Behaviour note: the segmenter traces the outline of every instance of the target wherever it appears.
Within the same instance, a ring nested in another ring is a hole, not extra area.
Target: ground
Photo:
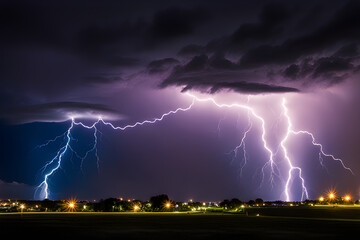
[[[333,208],[305,207],[292,207],[287,208],[252,208],[247,210],[247,214],[189,213],[22,213],[12,213],[0,214],[0,231],[2,236],[33,237],[42,237],[71,239],[80,237],[89,239],[102,238],[145,239],[274,239],[337,239],[356,236],[360,227],[360,208],[345,208],[337,207]]]

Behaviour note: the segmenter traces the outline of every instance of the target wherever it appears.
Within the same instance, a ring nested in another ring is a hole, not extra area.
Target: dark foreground
[[[82,238],[91,238],[154,239],[255,239],[338,239],[357,235],[360,228],[360,209],[356,208],[336,209],[307,209],[285,209],[250,209],[248,215],[242,214],[166,213],[32,213],[0,214],[0,231],[2,236],[32,238],[30,237],[48,236],[67,239]]]

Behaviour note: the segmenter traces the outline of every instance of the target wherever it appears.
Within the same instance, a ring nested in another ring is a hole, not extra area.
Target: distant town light
[[[76,208],[77,200],[74,198],[69,200],[66,202],[67,211],[71,212],[76,210]]]

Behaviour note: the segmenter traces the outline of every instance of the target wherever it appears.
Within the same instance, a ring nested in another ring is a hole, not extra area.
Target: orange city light
[[[69,209],[74,209],[76,204],[76,203],[72,201],[71,200],[68,204]]]
[[[170,208],[171,204],[169,201],[165,203],[165,207],[168,208]]]
[[[324,197],[320,197],[319,200],[319,201],[323,202],[321,201],[324,201]]]
[[[66,210],[70,212],[77,210],[76,209],[77,201],[74,197],[74,199],[71,199],[66,202],[66,208],[67,206]]]
[[[329,193],[329,198],[332,199],[336,198],[335,197],[335,194],[332,192]]]
[[[351,199],[352,198],[348,195],[347,194],[344,198],[346,201],[350,201]]]

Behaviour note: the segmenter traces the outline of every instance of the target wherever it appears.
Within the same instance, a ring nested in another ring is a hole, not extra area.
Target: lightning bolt
[[[249,112],[248,113],[248,125],[245,131],[244,132],[239,145],[238,145],[228,154],[233,153],[233,156],[232,161],[233,161],[238,158],[237,157],[239,151],[242,147],[243,157],[242,155],[243,163],[241,164],[240,173],[240,178],[242,175],[243,169],[247,163],[247,159],[246,144],[245,139],[246,141],[247,134],[251,131],[252,127],[252,124]]]
[[[71,131],[74,125],[74,121],[71,121],[71,124],[69,128],[66,133],[66,142],[65,146],[61,147],[54,158],[43,167],[44,171],[53,164],[55,164],[51,170],[46,174],[45,173],[44,179],[38,186],[35,191],[35,195],[39,190],[40,192],[40,197],[45,199],[49,198],[49,189],[48,178],[56,171],[61,167],[61,163],[64,156],[69,147],[71,140]]]
[[[256,113],[254,109],[247,105],[240,104],[236,103],[228,104],[221,104],[217,102],[214,98],[209,97],[205,98],[201,98],[194,95],[190,93],[185,93],[194,99],[199,102],[210,102],[214,104],[216,106],[220,108],[237,108],[245,110],[249,112],[254,117],[260,121],[261,125],[262,132],[261,139],[262,140],[264,149],[268,152],[269,156],[269,160],[263,165],[262,170],[262,177],[261,184],[262,186],[265,176],[265,169],[269,167],[270,167],[270,181],[271,185],[273,185],[275,181],[275,177],[276,177],[280,178],[279,174],[279,170],[274,160],[274,154],[270,147],[269,146],[266,139],[266,133],[265,120],[260,116]],[[243,137],[244,140],[246,137],[244,133],[245,138]]]
[[[70,126],[66,132],[47,142],[43,144],[38,146],[40,148],[44,147],[55,141],[61,137],[64,136],[66,139],[65,145],[60,148],[53,159],[46,163],[44,167],[41,169],[43,173],[48,169],[50,170],[44,175],[44,179],[36,188],[34,195],[39,194],[40,198],[47,199],[50,197],[49,182],[48,184],[49,179],[60,167],[64,157],[67,151],[73,152],[81,161],[80,167],[83,172],[83,162],[91,152],[94,152],[97,160],[97,167],[99,170],[99,159],[97,151],[97,146],[98,142],[97,135],[98,132],[97,125],[101,123],[112,128],[112,129],[117,130],[123,131],[129,128],[133,128],[147,124],[154,124],[162,120],[166,117],[170,115],[175,114],[179,112],[184,112],[190,110],[193,106],[195,102],[195,98],[187,108],[177,108],[176,110],[172,110],[163,114],[159,117],[152,120],[146,120],[123,126],[114,126],[112,123],[104,121],[100,115],[98,118],[98,120],[91,125],[87,125],[81,122],[77,122],[74,118],[71,118],[71,122]],[[86,152],[84,156],[80,156],[73,148],[71,145],[72,136],[71,135],[71,131],[75,126],[80,126],[86,129],[93,129],[94,142],[93,147]]]
[[[296,170],[298,171],[298,175],[301,180],[302,188],[302,195],[301,200],[303,200],[305,196],[307,200],[309,197],[307,189],[305,185],[305,181],[303,177],[302,176],[302,168],[293,166],[292,162],[289,156],[288,157],[288,152],[285,145],[291,132],[292,134],[292,123],[290,118],[288,114],[288,111],[286,107],[286,102],[285,98],[283,98],[282,105],[284,109],[284,114],[287,120],[288,125],[286,134],[282,141],[281,142],[281,147],[284,153],[284,156],[287,161],[289,165],[289,167],[288,178],[285,185],[285,190],[284,190],[286,197],[286,201],[290,201],[289,187],[292,177],[292,173]]]
[[[192,102],[186,107],[181,107],[167,112],[156,118],[149,120],[140,121],[123,126],[115,126],[113,123],[105,121],[100,115],[92,125],[87,125],[80,121],[71,118],[71,124],[66,132],[47,142],[39,146],[39,148],[45,147],[51,143],[55,142],[60,138],[65,139],[65,144],[59,149],[54,157],[42,167],[42,173],[47,172],[44,176],[43,181],[36,187],[35,194],[39,193],[40,198],[50,198],[49,179],[60,167],[67,151],[71,151],[81,160],[80,167],[82,171],[84,162],[90,153],[95,153],[97,168],[101,167],[97,150],[98,140],[98,135],[99,131],[97,127],[100,123],[115,130],[125,131],[125,130],[149,124],[154,124],[161,121],[167,117],[181,112],[185,112],[189,110],[194,106],[195,102],[209,102],[220,108],[235,108],[245,110],[248,115],[248,126],[244,132],[239,145],[233,150],[234,158],[236,158],[239,150],[242,148],[243,154],[243,163],[241,167],[240,175],[247,162],[246,146],[245,142],[247,135],[251,130],[253,126],[251,117],[256,119],[260,122],[261,130],[261,138],[262,144],[269,157],[261,169],[262,175],[260,186],[262,186],[265,178],[265,171],[268,167],[270,171],[269,183],[273,186],[277,176],[281,181],[280,172],[274,158],[277,152],[274,154],[267,141],[266,122],[253,108],[248,105],[235,103],[229,104],[220,104],[213,98],[209,97],[205,98],[201,98],[189,93],[185,93],[192,98]],[[290,135],[307,134],[312,138],[312,145],[319,147],[319,159],[322,164],[322,156],[331,158],[336,161],[339,161],[345,169],[353,173],[351,169],[345,166],[342,160],[324,152],[323,146],[316,141],[313,134],[307,131],[293,131],[292,124],[286,105],[285,97],[282,102],[283,111],[287,121],[287,131],[278,148],[281,148],[287,163],[289,166],[288,177],[285,184],[284,192],[286,196],[286,200],[290,202],[290,186],[296,172],[302,184],[302,199],[309,198],[308,192],[305,184],[305,180],[302,176],[302,168],[294,166],[288,154],[286,143]],[[71,144],[72,139],[71,132],[75,126],[82,127],[86,129],[93,130],[94,145],[82,156],[75,151]]]
[[[297,135],[301,134],[305,134],[311,137],[313,145],[319,147],[319,160],[321,165],[323,166],[323,160],[322,156],[331,158],[335,161],[339,161],[343,168],[349,171],[354,175],[353,171],[348,167],[344,163],[342,159],[338,158],[331,154],[325,153],[323,149],[323,145],[319,143],[315,140],[314,134],[308,131],[303,130],[297,131],[293,130],[292,123],[286,105],[286,100],[284,97],[282,101],[282,106],[288,125],[286,134],[284,138],[281,142],[281,147],[284,153],[284,156],[288,163],[289,167],[288,178],[286,182],[284,191],[286,196],[286,201],[290,201],[289,187],[292,177],[292,173],[294,170],[298,170],[298,175],[301,180],[302,186],[302,201],[306,196],[307,200],[309,197],[307,189],[305,185],[305,181],[301,174],[303,173],[300,167],[295,167],[292,163],[290,157],[288,156],[288,152],[285,146],[286,142],[291,134]]]

